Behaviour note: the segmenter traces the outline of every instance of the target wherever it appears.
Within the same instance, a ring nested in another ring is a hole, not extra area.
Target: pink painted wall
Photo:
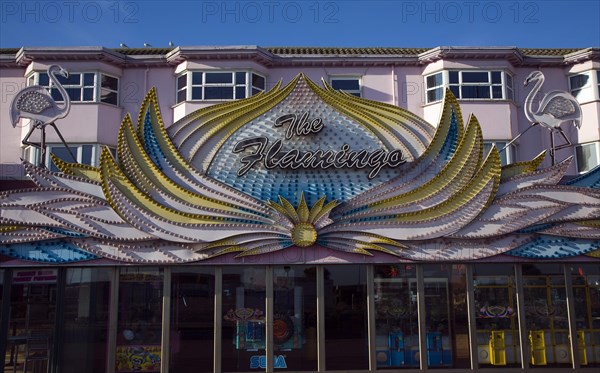
[[[143,97],[151,87],[157,87],[161,112],[166,126],[194,111],[212,105],[216,102],[188,102],[176,104],[176,75],[188,69],[220,69],[229,70],[250,69],[267,77],[267,88],[271,88],[279,80],[286,84],[301,72],[320,84],[321,78],[327,79],[331,76],[362,76],[363,97],[400,106],[422,117],[435,126],[438,122],[442,103],[425,104],[424,76],[445,69],[503,69],[511,72],[514,77],[515,101],[460,101],[465,122],[471,113],[476,115],[482,127],[484,139],[509,141],[530,126],[523,112],[523,105],[525,98],[532,87],[523,87],[523,81],[534,68],[513,67],[507,60],[441,60],[421,66],[371,67],[367,66],[351,67],[267,67],[254,61],[232,60],[194,60],[184,62],[176,66],[152,67],[125,67],[97,61],[57,61],[70,71],[102,71],[120,78],[120,107],[98,103],[73,103],[69,117],[57,122],[67,141],[75,143],[97,143],[115,145],[119,126],[127,112],[136,120]],[[24,134],[23,130],[13,129],[8,120],[8,106],[15,92],[25,85],[25,77],[31,70],[44,71],[49,65],[33,62],[26,68],[3,68],[0,72],[0,83],[2,87],[2,99],[0,110],[0,164],[18,163],[21,155],[20,139]],[[600,137],[600,100],[596,99],[582,105],[584,120],[581,130],[577,131],[571,126],[565,126],[564,130],[574,143],[597,141]],[[555,90],[569,91],[567,75],[600,67],[598,63],[587,62],[579,65],[540,68],[547,78],[541,92]],[[522,137],[516,153],[516,160],[528,160],[550,146],[549,133],[546,129],[534,128]],[[558,153],[559,160],[575,153],[571,147]],[[47,142],[57,142],[58,138],[49,130]],[[569,173],[576,173],[573,166]]]

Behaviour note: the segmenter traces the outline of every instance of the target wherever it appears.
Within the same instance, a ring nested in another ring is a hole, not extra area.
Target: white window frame
[[[97,102],[103,103],[116,106],[119,106],[120,102],[119,92],[120,84],[120,79],[112,75],[100,72],[96,75],[96,79],[97,85],[96,90],[98,98]],[[102,87],[102,76],[106,76],[117,80],[117,89],[115,90],[108,87]],[[102,91],[106,91],[112,93],[116,93],[116,103],[111,103],[106,101],[102,101]]]
[[[231,101],[246,98],[263,91],[266,89],[266,76],[250,70],[187,70],[176,76],[176,95],[175,99],[177,104],[187,101],[196,102],[216,102]],[[232,91],[232,98],[228,98],[206,99],[206,89],[212,87],[231,87]],[[211,83],[207,82],[207,75],[213,73],[227,73],[232,74],[232,78],[231,82],[223,83]],[[253,75],[261,77],[265,83],[263,88],[253,85]],[[193,83],[193,74],[201,74],[200,83]],[[181,88],[179,85],[179,79],[185,75],[186,86]],[[200,89],[201,97],[194,98],[193,93],[194,89]],[[245,74],[243,83],[238,82],[238,76],[239,72]],[[180,100],[179,95],[184,92],[185,100]],[[243,87],[243,98],[237,91]]]
[[[491,146],[495,146],[500,153],[501,165],[503,166],[508,165],[514,162],[514,144],[512,144],[505,149],[501,152],[500,152],[511,140],[483,140],[484,148],[484,156],[486,156]]]
[[[69,144],[69,148],[75,156],[78,163],[82,163],[94,167],[99,167],[100,157],[103,147],[108,147],[112,154],[116,156],[116,148],[114,147],[96,143],[81,143],[79,144]],[[22,149],[23,159],[24,159],[35,165],[39,165],[38,160],[41,151],[42,150],[35,146],[27,146]],[[53,148],[63,148],[66,146],[61,143],[46,144],[46,154],[44,164],[47,169],[56,171],[57,170],[52,160],[50,155],[52,152]],[[90,162],[83,163],[83,152],[84,146],[91,146]],[[73,159],[67,155],[66,159],[60,158],[69,163],[74,163]]]
[[[458,92],[452,91],[458,100],[479,101],[514,101],[514,77],[510,71],[499,69],[464,69],[460,70],[452,69],[438,71],[424,76],[425,98],[425,103],[428,104],[442,101],[443,97],[435,100],[429,100],[429,92],[442,88],[451,88],[455,87]],[[489,87],[490,98],[462,98],[462,87],[473,86]],[[464,72],[476,72],[488,74],[488,82],[471,83],[462,81]],[[443,85],[428,86],[427,78],[442,73]],[[493,87],[501,87],[502,98],[493,98]],[[499,72],[501,78],[500,83],[492,83],[492,72]],[[450,72],[458,72],[458,83],[450,83]],[[512,86],[509,86],[509,82],[512,82]],[[511,79],[507,78],[508,75]]]
[[[249,97],[264,91],[266,90],[266,86],[267,82],[266,77],[262,75],[252,71],[250,71],[246,78],[247,82],[248,89],[246,93],[246,97]],[[255,75],[262,78],[263,80],[263,87],[261,87],[254,85],[254,75]]]
[[[175,82],[176,84],[176,93],[175,102],[178,104],[182,102],[184,102],[188,100],[188,96],[187,92],[188,88],[188,75],[187,71],[185,72],[180,74],[176,76]],[[179,84],[180,80],[184,81],[185,83],[180,88]],[[183,99],[180,99],[180,93],[184,94],[183,95]],[[183,78],[185,79],[180,79]]]
[[[571,74],[570,73],[567,77],[569,88],[569,92],[576,98],[579,103],[583,103],[592,101],[600,99],[600,70],[588,70],[583,72]],[[575,88],[572,84],[572,78],[580,75],[584,75],[589,77],[588,82],[584,85],[580,87]]]
[[[473,69],[469,70],[447,70],[448,78],[448,88],[457,87],[459,94],[456,99],[462,100],[485,101],[509,100],[507,90],[507,82],[505,76],[508,72],[504,70],[484,69]],[[463,87],[489,87],[489,97],[475,98],[467,97],[463,97]],[[479,73],[487,73],[488,77],[488,82],[463,82],[463,74],[472,72]],[[458,83],[450,83],[449,78],[449,72],[458,72]],[[493,97],[493,87],[501,87],[502,97]],[[493,83],[492,76],[494,72],[500,73],[500,83]],[[511,76],[513,84],[514,86],[514,78]]]
[[[358,83],[359,88],[356,90],[339,90],[353,95],[357,97],[362,97],[362,87],[363,89],[362,79],[363,77],[359,75],[330,75],[328,78],[330,86],[334,87],[333,86],[333,81],[336,80],[343,81],[341,80],[348,81],[357,81]]]
[[[424,78],[425,94],[425,102],[430,103],[439,102],[443,100],[444,93],[444,89],[447,85],[448,80],[445,71],[439,71],[434,73],[426,75]],[[435,85],[430,87],[428,84],[428,78],[437,75],[441,75],[442,79],[441,85]],[[429,92],[434,92],[440,89],[442,90],[440,97],[433,100],[429,100]]]
[[[577,172],[580,174],[583,174],[587,172],[600,164],[600,141],[596,141],[594,142],[590,142],[581,144],[577,144],[574,148],[574,152],[576,163]],[[596,165],[593,166],[587,169],[582,170],[580,164],[579,165],[578,149],[580,149],[584,147],[590,147],[595,148],[596,160]]]
[[[80,83],[76,85],[62,85],[66,90],[73,89],[80,89],[80,99],[78,100],[71,98],[71,103],[101,103],[118,107],[120,103],[120,78],[111,74],[108,74],[101,71],[78,71],[74,72],[69,72],[69,76],[76,75],[80,75]],[[47,75],[47,72],[41,71],[36,71],[27,77],[27,85],[41,85],[47,89],[50,94],[52,94],[52,89],[56,89],[54,84],[48,76],[48,85],[44,85],[40,84],[40,75],[43,74]],[[117,80],[117,89],[115,90],[101,86],[102,75],[112,78]],[[102,90],[105,90],[109,92],[116,93],[116,104],[104,101],[102,101]],[[85,85],[84,80],[85,74],[93,74],[94,77],[94,81],[92,85]],[[84,100],[84,90],[92,88],[92,100]],[[59,99],[55,99],[56,102],[64,102],[62,97]]]

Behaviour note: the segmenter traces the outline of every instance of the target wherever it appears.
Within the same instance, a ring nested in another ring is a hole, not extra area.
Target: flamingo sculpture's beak
[[[531,78],[528,77],[524,82],[524,86],[526,86],[530,83],[531,79]]]

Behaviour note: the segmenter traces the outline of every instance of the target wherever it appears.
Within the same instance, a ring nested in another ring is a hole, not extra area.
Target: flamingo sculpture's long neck
[[[536,123],[537,121],[535,117],[536,112],[533,109],[533,105],[534,97],[536,96],[544,82],[544,75],[537,77],[535,84],[533,88],[527,96],[525,100],[525,114],[528,120],[532,123]]]
[[[49,73],[49,77],[52,81],[61,94],[63,98],[64,102],[63,106],[60,108],[59,113],[60,111],[60,116],[55,119],[66,117],[65,116],[67,115],[70,108],[70,97],[67,92],[66,90],[58,80],[55,75],[56,75],[56,71],[50,71]]]

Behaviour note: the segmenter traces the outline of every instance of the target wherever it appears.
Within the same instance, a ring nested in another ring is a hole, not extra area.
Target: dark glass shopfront
[[[533,264],[483,263],[479,264],[301,265],[238,266],[8,268],[1,270],[3,367],[5,372],[179,372],[319,371],[451,369],[474,370],[493,368],[501,372],[506,368],[562,371],[600,368],[600,263],[537,263]]]

